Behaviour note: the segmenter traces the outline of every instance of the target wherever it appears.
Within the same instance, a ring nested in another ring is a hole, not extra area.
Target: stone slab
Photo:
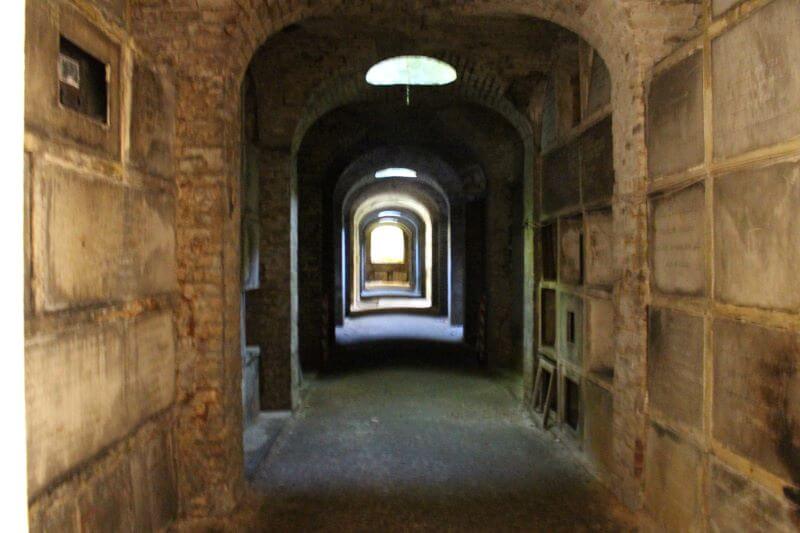
[[[743,0],[712,0],[713,15],[717,16],[722,14],[729,9],[740,3]]]
[[[645,507],[662,531],[701,531],[703,523],[703,499],[701,487],[702,479],[702,455],[700,451],[673,432],[651,424],[648,434],[644,473],[644,493]]]
[[[175,197],[170,191],[152,190],[134,190],[129,193],[129,223],[126,228],[127,242],[126,248],[131,256],[130,264],[132,285],[128,290],[133,294],[144,296],[169,292],[177,290],[176,235],[176,224]]]
[[[582,250],[583,222],[581,217],[573,217],[560,220],[558,235],[559,237],[559,281],[566,284],[578,285],[582,283],[582,276],[583,272],[582,263]]]
[[[589,212],[586,216],[587,231],[585,249],[586,284],[594,286],[612,287],[617,278],[617,271],[615,267],[613,249],[613,218],[611,210]]]
[[[792,533],[797,531],[798,523],[797,511],[785,499],[776,497],[713,457],[710,462],[709,503],[709,522],[711,531],[719,532],[736,531],[746,531],[750,533]]]
[[[673,422],[678,422],[699,430],[702,426],[703,410],[703,365],[704,325],[703,318],[668,309],[650,308],[648,336],[649,341],[647,371],[648,375],[648,393],[651,407]]]
[[[585,349],[587,354],[586,370],[597,377],[608,382],[613,381],[615,361],[615,343],[614,322],[615,314],[614,305],[611,300],[589,298],[586,300],[587,306],[587,340]]]
[[[33,208],[34,240],[33,272],[37,285],[36,298],[37,306],[49,311],[64,309],[71,306],[105,302],[119,295],[123,290],[123,282],[119,275],[123,265],[124,235],[125,187],[92,178],[53,164],[44,164],[36,174],[33,196],[38,199]]]
[[[703,73],[702,51],[698,51],[655,77],[651,83],[647,104],[647,128],[648,170],[651,177],[676,173],[701,164],[704,160]]]
[[[613,196],[615,175],[613,161],[612,118],[609,116],[585,132],[580,139],[580,148],[582,199],[584,204],[593,204],[609,202]]]
[[[613,448],[614,435],[613,430],[613,397],[610,392],[590,381],[585,380],[584,391],[585,396],[583,421],[584,449],[590,462],[602,473],[609,475],[613,472],[615,462]]]
[[[173,463],[174,450],[169,430],[157,432],[131,455],[130,465],[133,493],[133,506],[136,527],[134,531],[160,531],[171,523],[177,516],[178,506],[177,483]]]
[[[173,152],[172,141],[175,130],[175,87],[171,79],[164,71],[156,69],[137,60],[134,64],[133,71],[129,159],[134,165],[148,173],[165,177],[170,177],[173,170]]]
[[[713,437],[723,445],[783,479],[800,482],[800,365],[800,334],[762,327],[746,323],[721,319],[714,322],[714,358]]]
[[[706,288],[706,277],[704,253],[704,218],[705,194],[703,185],[698,184],[673,194],[652,199],[651,252],[652,281],[655,289],[662,293],[695,296],[704,295]]]
[[[716,158],[726,158],[751,150],[772,145],[800,135],[800,71],[797,67],[800,61],[800,5],[796,0],[775,0],[711,42],[713,70],[712,80],[714,127],[714,154]]]
[[[584,332],[583,323],[583,300],[578,296],[562,292],[559,292],[558,315],[558,353],[560,357],[573,363],[580,366],[582,364],[583,344],[583,336]],[[568,313],[573,313],[575,322],[575,342],[569,342],[567,336],[567,331]]]
[[[28,473],[30,494],[35,494],[61,475],[90,458],[105,447],[132,431],[139,423],[172,403],[175,395],[175,369],[174,336],[170,313],[164,312],[145,316],[131,323],[112,323],[82,328],[29,342],[26,351],[26,402],[29,469]]]
[[[123,461],[102,476],[95,479],[79,493],[78,503],[81,531],[104,531],[108,532],[135,531],[133,501],[133,490],[129,463]]]
[[[785,163],[759,170],[740,172],[715,179],[715,260],[716,278],[715,291],[717,299],[731,304],[796,312],[800,309],[800,268],[800,226],[795,222],[800,211],[800,165]]]
[[[542,211],[545,216],[549,216],[567,208],[580,206],[580,186],[579,182],[580,164],[578,143],[572,143],[550,153],[544,157],[542,187]]]

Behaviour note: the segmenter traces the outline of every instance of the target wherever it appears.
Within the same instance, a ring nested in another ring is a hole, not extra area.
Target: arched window
[[[393,224],[383,224],[374,228],[370,235],[370,260],[372,264],[403,264],[405,260],[406,245],[405,240],[405,235],[400,226]]]
[[[415,170],[406,168],[388,168],[375,172],[375,179],[394,178],[417,178],[417,173]]]
[[[367,83],[378,86],[405,85],[414,85],[437,86],[450,84],[457,79],[457,72],[452,66],[445,62],[431,57],[414,55],[412,56],[400,56],[387,59],[380,62],[370,68],[366,76]]]

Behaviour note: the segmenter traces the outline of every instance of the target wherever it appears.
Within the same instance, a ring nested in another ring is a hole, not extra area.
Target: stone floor
[[[310,381],[302,410],[286,425],[252,480],[260,496],[259,512],[248,520],[247,530],[280,532],[312,531],[627,531],[635,529],[633,518],[602,485],[591,477],[553,437],[535,428],[521,410],[513,392],[515,386],[508,378],[486,374],[455,344],[425,342],[382,345],[374,340],[348,345],[348,363]]]

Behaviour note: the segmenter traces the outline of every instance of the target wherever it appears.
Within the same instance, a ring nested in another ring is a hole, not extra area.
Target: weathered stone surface
[[[128,240],[126,248],[132,257],[130,263],[132,271],[130,277],[133,285],[127,288],[130,294],[147,295],[170,292],[177,289],[176,259],[175,200],[174,196],[170,191],[148,190],[129,191],[128,211],[130,223],[125,227]]]
[[[599,55],[595,53],[590,77],[587,108],[587,113],[589,116],[611,102],[611,80],[610,73],[606,64]]]
[[[581,284],[583,280],[583,267],[582,263],[583,257],[582,249],[583,243],[583,222],[581,216],[561,220],[558,234],[560,242],[559,249],[559,282],[575,285]]]
[[[741,0],[712,0],[713,12],[714,16],[719,15],[741,2]]]
[[[121,269],[123,265],[124,237],[125,187],[87,177],[55,165],[46,164],[37,171],[34,181],[34,194],[42,200],[34,203],[33,218],[34,228],[34,275],[38,284],[36,295],[37,305],[47,310],[56,310],[79,304],[83,305],[106,301],[117,297],[122,290]]]
[[[648,392],[651,406],[671,421],[677,421],[699,430],[702,425],[703,399],[703,319],[668,309],[651,308],[649,318],[648,381]]]
[[[800,61],[800,32],[796,31],[800,24],[800,5],[794,0],[775,0],[712,42],[713,73],[712,78],[714,125],[714,155],[718,158],[725,158],[792,138],[800,134],[800,70],[795,67]]]
[[[660,73],[651,83],[647,108],[647,130],[648,166],[650,177],[675,173],[696,166],[704,161],[703,73],[702,51],[698,51],[672,67]]]
[[[753,482],[716,459],[712,458],[710,464],[709,501],[709,523],[711,530],[716,532],[741,531],[756,533],[785,533],[796,532],[799,521],[794,508],[782,498],[777,498]]]
[[[613,471],[615,460],[613,454],[613,396],[605,389],[585,379],[584,384],[585,405],[583,418],[584,448],[589,459],[601,473],[608,475]]]
[[[586,347],[587,361],[585,366],[586,370],[601,379],[608,381],[613,380],[615,360],[614,306],[611,300],[588,298],[587,303],[587,340]]]
[[[171,313],[161,313],[144,317],[130,324],[115,323],[85,328],[44,338],[28,345],[26,360],[26,389],[29,471],[29,492],[34,495],[52,480],[93,455],[106,446],[125,435],[143,420],[174,401],[175,367],[174,342]]]
[[[566,293],[560,292],[558,311],[559,315],[558,326],[558,350],[559,356],[578,365],[582,364],[583,346],[583,300],[578,296]],[[571,342],[568,337],[568,317],[571,313],[574,318],[574,341]]]
[[[134,531],[133,488],[130,482],[131,478],[130,465],[126,462],[121,462],[112,470],[82,490],[78,498],[78,503],[81,531]]]
[[[175,131],[175,88],[168,74],[163,70],[157,70],[140,61],[135,61],[133,70],[132,93],[132,107],[130,129],[130,147],[129,158],[134,165],[150,173],[161,176],[169,176],[173,169],[173,139]]]
[[[615,266],[613,251],[613,218],[611,210],[591,211],[586,215],[587,223],[587,234],[585,248],[586,252],[585,263],[586,282],[588,285],[608,287],[612,286],[617,279],[617,270]]]
[[[714,210],[715,240],[716,297],[724,302],[738,305],[796,311],[800,308],[800,291],[789,289],[800,285],[800,227],[796,222],[796,215],[800,210],[800,164],[780,164],[765,169],[746,171],[720,177],[715,180],[715,206]]]
[[[609,116],[588,130],[581,136],[580,146],[582,200],[584,204],[593,204],[610,201],[613,194],[615,177],[613,159],[612,118]]]
[[[545,216],[551,215],[569,207],[578,206],[580,202],[580,186],[579,182],[580,166],[578,143],[573,143],[556,150],[545,156],[543,164],[542,189],[542,210]]]
[[[714,371],[713,426],[715,439],[734,451],[784,479],[800,482],[800,353],[800,337],[797,333],[771,329],[731,320],[717,319],[714,324]]]
[[[645,507],[663,531],[702,531],[703,515],[701,486],[702,478],[698,473],[702,471],[702,456],[699,450],[670,431],[651,424],[648,436],[645,469]]]
[[[174,472],[172,455],[174,451],[169,431],[157,432],[132,455],[130,466],[132,481],[134,514],[136,527],[134,531],[157,531],[167,526],[177,516],[178,506],[177,486]]]
[[[653,285],[660,293],[699,296],[705,294],[704,223],[705,194],[703,185],[695,185],[687,189],[652,200],[651,247],[651,263],[653,270]]]

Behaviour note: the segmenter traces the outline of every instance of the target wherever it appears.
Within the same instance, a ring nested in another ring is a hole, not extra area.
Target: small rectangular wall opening
[[[542,289],[541,294],[541,337],[540,341],[543,346],[554,347],[556,342],[556,291],[552,289]]]
[[[565,378],[564,383],[564,420],[567,425],[574,430],[577,431],[579,427],[580,417],[580,385],[575,381],[569,378]]]
[[[106,64],[92,56],[64,36],[60,36],[58,69],[59,91],[59,101],[61,105],[87,116],[104,124],[108,124],[108,68]]]
[[[549,281],[555,281],[557,276],[556,261],[556,224],[550,224],[543,227],[541,231],[542,245],[542,269],[543,279]]]
[[[568,343],[574,344],[576,339],[576,326],[575,313],[572,311],[567,311],[566,330],[566,339]]]

